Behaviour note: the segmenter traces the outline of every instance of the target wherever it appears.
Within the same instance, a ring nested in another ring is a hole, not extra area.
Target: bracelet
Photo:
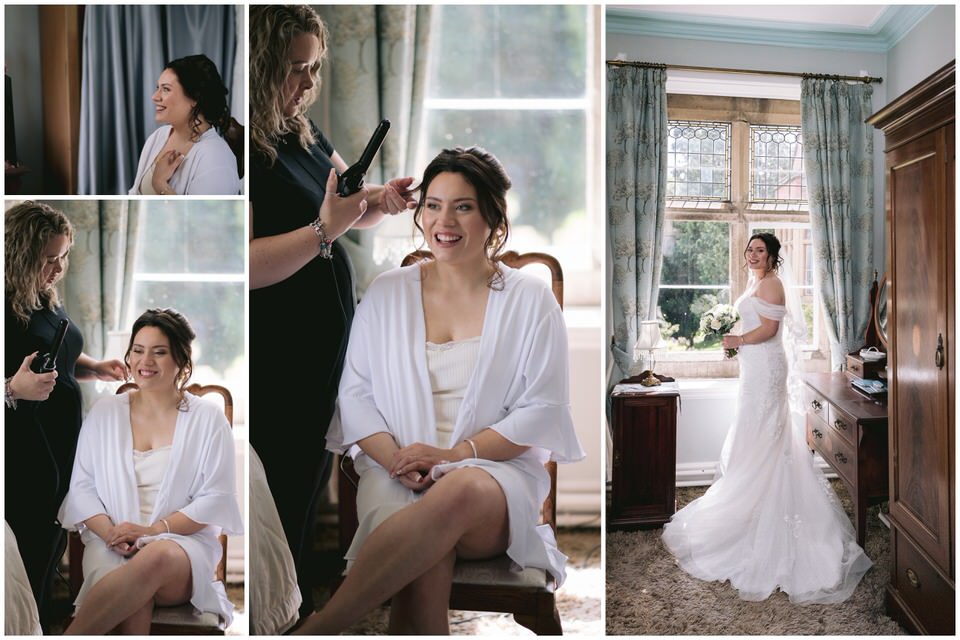
[[[17,406],[17,402],[16,398],[14,398],[12,389],[11,384],[13,377],[12,376],[5,379],[4,393],[5,399],[5,403],[6,407],[12,409],[16,410]]]
[[[326,259],[332,259],[332,241],[327,234],[325,228],[324,223],[319,215],[310,225],[320,240],[319,257]]]
[[[743,335],[740,335],[741,341],[741,347],[747,344]]]
[[[170,534],[171,530],[168,522],[165,518],[161,518],[160,521],[165,525],[166,529],[166,533]]]
[[[477,448],[473,440],[469,438],[465,440],[470,446],[472,450],[474,459],[475,458],[479,458]]]

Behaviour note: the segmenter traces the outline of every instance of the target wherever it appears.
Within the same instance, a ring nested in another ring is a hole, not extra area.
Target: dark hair
[[[164,309],[148,309],[133,323],[129,344],[123,360],[129,368],[129,356],[136,337],[140,330],[146,327],[154,327],[160,330],[168,340],[170,344],[171,355],[179,370],[176,381],[180,398],[180,407],[185,409],[184,390],[193,370],[192,353],[192,341],[197,337],[186,318],[176,310],[171,308]]]
[[[473,186],[477,193],[479,211],[491,231],[485,246],[488,258],[493,263],[495,270],[488,284],[493,287],[502,280],[502,273],[499,267],[501,253],[509,235],[506,194],[512,185],[511,181],[503,166],[495,156],[479,146],[472,146],[467,148],[458,147],[441,151],[429,164],[424,172],[423,178],[419,187],[420,197],[414,216],[415,226],[422,232],[421,218],[429,185],[439,174],[447,172],[458,173]]]
[[[784,261],[780,254],[781,244],[778,238],[774,234],[766,232],[760,232],[752,235],[748,240],[747,247],[749,248],[750,242],[756,239],[760,239],[765,245],[768,255],[768,260],[767,271],[779,271]],[[746,259],[747,248],[744,251],[744,258]]]
[[[222,136],[229,123],[230,117],[229,108],[226,101],[227,90],[215,65],[206,55],[198,54],[175,59],[167,63],[164,68],[172,70],[176,75],[186,95],[196,102],[190,114],[190,124],[194,140],[199,138],[200,113]]]

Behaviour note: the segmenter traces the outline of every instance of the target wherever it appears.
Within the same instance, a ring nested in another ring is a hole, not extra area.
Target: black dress
[[[45,626],[49,622],[48,599],[52,575],[65,545],[65,533],[56,519],[59,507],[68,489],[82,416],[82,403],[79,385],[74,375],[75,364],[83,350],[83,339],[79,330],[71,322],[57,361],[58,376],[52,392],[46,401],[19,400],[16,409],[5,408],[5,518],[16,536],[19,550]],[[26,356],[35,351],[42,354],[48,351],[61,318],[67,317],[62,309],[34,311],[26,328],[13,314],[9,299],[5,299],[5,378],[15,374]]]
[[[312,612],[313,561],[312,544],[317,499],[330,473],[331,456],[325,449],[325,436],[334,408],[354,307],[352,271],[347,253],[334,241],[332,260],[316,257],[285,281],[250,292],[250,338],[249,342],[250,400],[250,439],[262,462],[295,563],[303,601],[301,613]],[[316,219],[325,194],[325,187],[334,151],[332,144],[314,127],[316,142],[308,151],[301,147],[296,136],[289,136],[278,145],[278,158],[271,168],[255,151],[251,164],[251,192],[254,237],[274,236],[301,228]],[[257,567],[251,567],[251,575],[256,575]]]

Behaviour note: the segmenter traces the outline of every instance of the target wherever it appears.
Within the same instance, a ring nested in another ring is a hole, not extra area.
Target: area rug
[[[884,612],[884,587],[889,581],[889,531],[878,517],[879,506],[868,510],[866,552],[874,564],[861,581],[853,595],[842,604],[795,606],[780,592],[761,602],[741,601],[727,582],[704,582],[687,575],[660,541],[661,529],[631,532],[608,532],[606,543],[606,631],[608,635],[898,635],[907,633]],[[678,502],[681,507],[704,493],[706,487],[678,488]],[[841,483],[833,479],[832,484],[849,515],[851,511],[849,496]]]

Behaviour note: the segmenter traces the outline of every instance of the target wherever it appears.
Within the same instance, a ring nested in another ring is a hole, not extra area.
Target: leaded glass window
[[[667,198],[682,201],[696,201],[721,202],[730,200],[731,164],[730,157],[731,123],[716,122],[671,120],[668,124],[668,155]]]
[[[807,199],[805,174],[803,169],[802,144],[802,134],[799,126],[750,125],[750,175],[749,200],[754,203],[766,203],[805,204]]]

